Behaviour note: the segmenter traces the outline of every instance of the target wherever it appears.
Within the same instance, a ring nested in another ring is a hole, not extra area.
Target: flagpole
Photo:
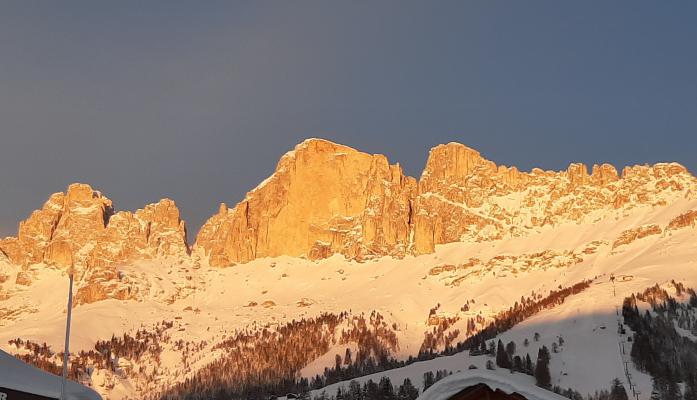
[[[66,389],[68,369],[69,351],[70,330],[71,326],[72,302],[73,298],[72,294],[73,288],[73,272],[72,267],[69,273],[69,289],[67,311],[66,331],[65,340],[63,363],[62,379],[61,390],[61,400],[67,400],[65,391]]]

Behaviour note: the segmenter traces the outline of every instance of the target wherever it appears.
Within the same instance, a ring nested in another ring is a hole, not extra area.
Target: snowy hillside
[[[391,354],[401,361],[418,354],[427,333],[445,325],[436,350],[442,350],[447,336],[452,344],[466,339],[469,321],[475,320],[475,331],[487,325],[497,313],[510,307],[522,297],[539,297],[590,278],[592,286],[557,307],[543,311],[500,336],[504,342],[515,341],[518,354],[535,356],[540,345],[550,347],[561,335],[565,342],[551,358],[552,384],[586,393],[607,388],[614,377],[624,379],[623,360],[628,360],[620,351],[622,336],[617,334],[618,309],[624,298],[656,283],[665,284],[672,279],[697,288],[697,228],[690,226],[668,229],[672,220],[697,206],[696,200],[680,200],[663,207],[640,206],[631,213],[613,215],[592,223],[569,223],[546,228],[535,234],[496,241],[438,245],[436,253],[401,259],[386,257],[361,263],[335,256],[318,262],[289,257],[259,259],[220,270],[177,259],[156,259],[118,267],[119,280],[133,300],[109,299],[77,306],[73,315],[73,351],[95,350],[95,343],[127,334],[148,344],[144,350],[119,352],[114,344],[106,355],[92,357],[93,366],[78,377],[110,399],[141,398],[183,381],[232,350],[219,345],[239,331],[258,332],[265,328],[272,331],[293,320],[318,317],[322,312],[351,315],[330,332],[326,351],[306,363],[300,373],[308,378],[334,366],[337,353],[343,358],[348,347],[355,355],[357,343],[341,342],[341,329],[349,329],[351,318],[378,312],[385,332],[393,332],[398,342]],[[12,354],[29,354],[29,349],[8,342],[16,338],[46,344],[56,353],[62,348],[67,280],[63,271],[38,264],[25,271],[18,267],[4,264],[0,270],[4,276],[0,292],[0,348]],[[483,370],[489,357],[461,353],[413,364],[387,372],[395,384],[407,377],[420,386],[425,372],[446,369],[454,372],[474,365]],[[629,367],[643,399],[651,390],[650,378]],[[23,286],[20,276],[29,274],[32,284]],[[534,382],[530,376],[516,374],[511,378]],[[647,234],[639,227],[658,226]],[[337,384],[323,389],[334,395]],[[55,354],[48,358],[60,364]],[[616,276],[614,288],[609,276]]]

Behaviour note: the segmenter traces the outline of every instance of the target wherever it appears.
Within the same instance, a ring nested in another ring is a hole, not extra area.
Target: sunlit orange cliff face
[[[213,266],[224,266],[258,258],[284,255],[319,259],[338,254],[358,261],[377,256],[401,257],[433,252],[436,245],[461,241],[489,241],[524,235],[564,223],[600,219],[643,205],[664,205],[672,199],[697,195],[697,180],[681,165],[674,163],[627,167],[619,174],[611,164],[595,165],[590,170],[583,164],[572,163],[566,171],[557,172],[538,169],[523,173],[515,167],[498,166],[475,150],[458,143],[440,144],[431,150],[420,180],[405,175],[398,164],[391,164],[385,156],[360,152],[352,148],[320,139],[308,139],[281,157],[273,174],[246,195],[243,201],[231,208],[224,204],[201,228],[192,249],[187,246],[185,227],[174,200],[165,199],[135,212],[115,212],[111,200],[84,183],[71,185],[65,193],[53,194],[43,206],[20,224],[17,236],[0,240],[0,252],[14,264],[27,265],[42,262],[55,265],[105,268],[124,261],[157,257],[189,257],[190,250]]]

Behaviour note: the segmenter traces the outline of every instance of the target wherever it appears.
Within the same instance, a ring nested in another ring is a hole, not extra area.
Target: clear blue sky
[[[431,146],[455,140],[476,148],[495,162],[527,168],[565,169],[570,161],[607,162],[619,165],[675,160],[697,171],[697,2],[608,1],[419,1],[273,1],[183,1],[53,2],[20,0],[0,3],[0,234],[13,234],[18,223],[50,195],[75,181],[91,183],[115,201],[117,209],[134,209],[165,196],[176,199],[193,232],[224,201],[232,205],[272,171],[279,156],[306,137],[324,137],[401,162],[409,174],[419,175]]]

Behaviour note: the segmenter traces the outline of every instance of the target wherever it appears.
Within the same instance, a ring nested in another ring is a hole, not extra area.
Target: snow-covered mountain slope
[[[226,350],[215,346],[239,330],[275,329],[294,319],[315,317],[323,312],[360,314],[378,311],[399,341],[393,355],[402,359],[418,354],[426,335],[445,319],[455,342],[466,339],[468,320],[479,317],[475,329],[480,329],[500,311],[508,308],[523,297],[546,295],[549,291],[588,279],[595,279],[590,289],[567,299],[563,305],[541,312],[502,335],[503,341],[515,340],[519,351],[535,355],[540,344],[550,345],[560,334],[566,340],[559,353],[552,354],[553,383],[588,393],[608,386],[612,377],[622,378],[622,357],[619,353],[616,310],[624,297],[652,285],[675,280],[697,288],[697,229],[691,224],[674,224],[677,217],[697,208],[696,200],[680,199],[663,206],[636,206],[630,214],[622,210],[593,222],[573,222],[545,227],[536,233],[494,241],[439,245],[434,253],[397,259],[385,257],[361,263],[337,255],[317,261],[288,257],[264,258],[220,270],[189,260],[161,258],[117,266],[118,286],[129,293],[128,300],[108,299],[78,306],[73,312],[73,351],[94,350],[96,342],[128,334],[135,337],[137,331],[156,332],[159,348],[128,356],[108,354],[108,363],[95,363],[94,370],[80,378],[111,399],[139,398],[180,382],[223,355]],[[30,350],[8,342],[15,337],[49,345],[56,352],[62,348],[67,280],[63,270],[38,263],[26,269],[4,263],[0,268],[0,347],[13,354],[26,354]],[[420,384],[424,371],[437,369],[462,370],[473,364],[483,369],[488,357],[460,354],[412,364],[392,372],[395,383],[408,376]],[[356,343],[341,343],[340,329],[335,332],[335,341],[324,355],[308,363],[301,373],[310,377],[333,365],[336,354],[342,355]],[[650,392],[650,381],[634,370],[642,394]],[[617,276],[614,295],[610,275]],[[533,340],[534,331],[541,335],[539,343]],[[521,343],[529,337],[529,350]],[[87,282],[77,282],[78,289]],[[518,379],[533,379],[522,375]]]
[[[552,385],[576,390],[585,395],[609,387],[614,378],[620,379],[631,394],[624,369],[626,363],[640,399],[648,399],[652,388],[651,377],[640,371],[632,364],[630,356],[631,342],[626,342],[629,335],[618,333],[618,323],[622,323],[621,310],[623,299],[658,283],[674,295],[676,290],[669,283],[669,276],[676,276],[676,281],[687,282],[687,286],[697,286],[697,275],[695,261],[675,265],[668,274],[654,263],[657,259],[653,259],[636,269],[626,264],[617,269],[615,284],[606,279],[597,279],[590,288],[577,295],[569,296],[563,304],[543,311],[492,340],[502,340],[504,344],[513,341],[517,346],[516,354],[524,357],[528,353],[534,360],[541,345],[550,348],[563,337],[563,344],[558,346],[558,352],[552,353],[550,368],[552,375]],[[473,366],[480,370],[485,369],[488,361],[495,361],[490,355],[470,355],[467,351],[450,356],[445,356],[354,379],[362,385],[370,379],[377,383],[384,375],[397,385],[409,378],[417,387],[423,388],[424,373],[444,370],[455,374],[469,370]],[[498,375],[501,380],[525,386],[535,386],[535,379],[531,376],[498,368],[488,373]],[[328,395],[334,395],[339,387],[348,389],[348,382],[339,382],[314,391],[314,395],[324,392]],[[664,244],[659,247],[671,247]]]

